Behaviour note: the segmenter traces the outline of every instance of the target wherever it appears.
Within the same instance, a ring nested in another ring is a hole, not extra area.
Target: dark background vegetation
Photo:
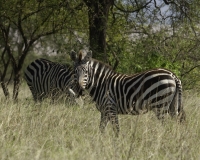
[[[31,0],[27,1],[23,0],[0,0],[0,83],[4,94],[7,99],[11,97],[15,100],[17,99],[20,85],[23,80],[23,70],[30,62],[39,57],[47,58],[53,61],[65,63],[70,63],[69,53],[72,49],[77,51],[82,48],[92,49],[94,57],[111,65],[117,72],[132,74],[153,68],[166,68],[176,73],[178,77],[182,80],[184,90],[191,89],[199,89],[200,59],[200,37],[199,33],[200,27],[200,19],[199,15],[200,5],[200,0],[94,0]],[[8,88],[9,83],[12,87],[12,94]]]

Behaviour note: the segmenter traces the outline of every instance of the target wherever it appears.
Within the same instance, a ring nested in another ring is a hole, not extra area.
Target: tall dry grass
[[[200,159],[200,98],[196,93],[190,92],[184,92],[184,104],[187,117],[187,123],[183,125],[179,125],[174,121],[168,118],[164,124],[157,120],[154,114],[150,112],[144,115],[138,116],[131,116],[129,115],[119,116],[120,128],[120,134],[118,138],[115,138],[110,124],[107,127],[104,135],[99,134],[100,113],[96,109],[94,104],[85,103],[84,108],[77,105],[72,105],[60,102],[52,105],[48,99],[41,104],[35,104],[32,99],[31,94],[27,87],[23,86],[21,89],[18,104],[11,101],[5,101],[2,93],[0,93],[0,159],[27,160],[41,160],[45,159],[52,160],[114,160],[138,159],[136,160],[153,159],[172,160],[183,159],[187,160],[192,159],[196,160]]]

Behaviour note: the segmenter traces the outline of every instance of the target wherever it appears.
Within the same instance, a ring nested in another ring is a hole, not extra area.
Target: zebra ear
[[[92,52],[91,49],[88,53],[87,51],[87,56],[91,58],[92,58]]]
[[[86,51],[83,49],[81,49],[78,54],[78,58],[80,62],[82,60],[82,58],[83,60],[86,55]]]
[[[92,55],[92,52],[91,51],[87,52],[86,50],[82,49],[81,49],[78,54],[79,55],[75,55],[77,56],[76,59],[78,59],[79,63],[80,62],[84,60],[87,61],[91,59]]]
[[[76,52],[72,50],[70,54],[71,60],[76,61],[77,57],[77,53]]]
[[[88,53],[87,51],[87,54],[84,58],[85,61],[87,61],[91,60],[92,56],[92,52],[91,49]]]

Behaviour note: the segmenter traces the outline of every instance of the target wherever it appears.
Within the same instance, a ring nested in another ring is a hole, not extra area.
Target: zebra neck
[[[89,75],[89,77],[88,90],[91,96],[93,96],[97,92],[103,87],[105,87],[106,83],[107,83],[111,76],[112,74],[113,76],[114,72],[110,67],[106,65],[101,62],[97,61],[91,61],[90,63],[90,67],[91,69]]]

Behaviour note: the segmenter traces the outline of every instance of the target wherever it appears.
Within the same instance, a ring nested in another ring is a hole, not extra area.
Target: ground
[[[154,114],[150,112],[144,115],[138,116],[125,115],[119,116],[120,130],[119,138],[115,138],[110,123],[107,127],[103,135],[99,133],[100,114],[93,103],[86,102],[82,108],[76,104],[72,105],[65,102],[60,102],[53,104],[47,99],[41,104],[35,104],[28,88],[25,84],[20,91],[18,104],[11,101],[5,101],[2,91],[0,91],[0,146],[0,159],[13,159],[18,160],[37,159],[41,160],[46,159],[51,160],[78,160],[82,159],[93,160],[114,160],[135,159],[139,160],[150,159],[164,159],[168,160],[186,159],[200,159],[200,106],[199,108],[200,100],[199,95],[194,93],[194,91],[184,91],[184,108],[186,113],[187,123],[180,125],[168,118],[163,124],[157,120]]]

